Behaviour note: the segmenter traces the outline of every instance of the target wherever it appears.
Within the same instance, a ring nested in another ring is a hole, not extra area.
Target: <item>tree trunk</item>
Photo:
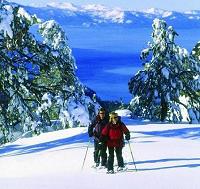
[[[168,105],[166,101],[165,100],[164,96],[162,94],[161,99],[161,110],[160,117],[161,121],[164,121],[167,115],[168,107]]]

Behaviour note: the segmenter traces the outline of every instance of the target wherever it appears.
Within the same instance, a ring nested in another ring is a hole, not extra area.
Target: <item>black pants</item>
[[[101,165],[103,166],[107,166],[107,152],[106,154],[107,147],[105,143],[104,142],[102,146],[99,146],[99,141],[95,140],[94,141],[94,161],[96,164],[100,164],[100,157],[101,159]]]
[[[122,148],[124,147],[108,147],[109,152],[108,163],[108,170],[113,170],[114,158],[114,151],[115,151],[117,159],[118,165],[120,167],[124,167],[124,163],[122,155]]]

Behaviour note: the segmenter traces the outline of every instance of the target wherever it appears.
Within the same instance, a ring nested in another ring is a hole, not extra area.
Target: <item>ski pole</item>
[[[137,170],[134,159],[133,154],[131,148],[129,140],[128,142],[129,147],[131,154],[132,158],[135,168],[136,172]]]
[[[85,162],[88,150],[90,143],[90,137],[89,139],[86,151],[83,162],[81,170],[83,170],[83,169]]]

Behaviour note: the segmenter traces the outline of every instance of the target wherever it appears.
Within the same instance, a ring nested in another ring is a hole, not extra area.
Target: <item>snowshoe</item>
[[[107,174],[114,174],[115,173],[114,170],[109,170],[108,169]]]
[[[117,170],[117,172],[122,172],[127,170],[129,168],[125,167],[118,167]]]
[[[100,166],[97,168],[102,169],[106,169],[108,167],[104,166]]]
[[[98,168],[99,167],[99,163],[94,163],[96,164],[92,165],[92,168]]]

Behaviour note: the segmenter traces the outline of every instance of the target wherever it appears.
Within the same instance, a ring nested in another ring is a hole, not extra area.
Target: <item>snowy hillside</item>
[[[33,7],[25,7],[31,14],[35,14],[39,17],[45,20],[54,19],[63,25],[74,26],[81,26],[85,27],[98,26],[116,26],[131,27],[133,26],[138,27],[142,27],[151,26],[152,21],[156,18],[164,19],[170,25],[176,25],[176,27],[183,28],[200,27],[200,11],[192,11],[182,12],[170,11],[152,8],[145,10],[135,11],[137,10],[129,11],[123,10],[120,8],[109,8],[102,5],[96,4],[90,4],[82,6],[78,6],[70,3],[49,3],[48,7],[39,7],[41,8]]]
[[[123,151],[125,162],[127,163],[128,171],[111,175],[107,175],[105,170],[96,170],[91,167],[93,163],[93,145],[90,144],[83,171],[81,169],[88,142],[87,127],[77,128],[73,128],[65,130],[42,134],[39,136],[31,138],[25,138],[1,147],[0,152],[0,185],[1,189],[53,189],[57,188],[62,189],[98,189],[115,188],[154,189],[195,189],[200,188],[199,178],[200,170],[200,148],[199,150],[200,140],[199,136],[200,130],[200,125],[192,125],[183,124],[179,125],[151,123],[146,121],[131,120],[127,118],[124,120],[131,132],[131,138],[130,142],[138,172],[135,172],[133,161],[127,144]]]

